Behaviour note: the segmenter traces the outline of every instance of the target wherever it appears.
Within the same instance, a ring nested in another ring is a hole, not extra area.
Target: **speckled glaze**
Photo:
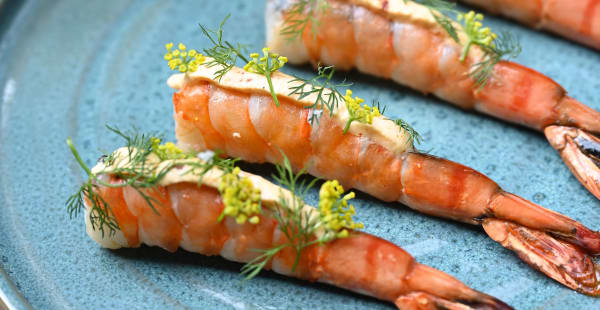
[[[393,309],[392,305],[325,285],[309,283],[265,272],[250,282],[242,284],[238,271],[241,266],[218,257],[207,257],[183,251],[172,253],[149,247],[113,251],[102,249],[85,235],[83,218],[69,219],[63,203],[85,177],[66,148],[65,138],[72,137],[90,166],[105,151],[119,146],[120,141],[104,129],[106,123],[125,128],[137,127],[145,131],[158,131],[173,139],[171,91],[164,82],[170,73],[162,58],[165,43],[182,41],[195,48],[205,45],[197,21],[214,28],[228,12],[233,14],[225,29],[228,40],[249,43],[252,51],[264,46],[264,2],[252,0],[128,1],[49,1],[12,1],[0,10],[0,295],[12,309],[69,309],[221,309]],[[355,94],[384,103],[390,116],[405,118],[426,138],[420,149],[470,166],[487,174],[506,189],[569,216],[592,228],[600,229],[600,203],[580,185],[540,133],[452,107],[392,83],[351,72]],[[452,274],[474,288],[496,296],[519,309],[600,309],[600,301],[577,293],[536,272],[510,252],[488,238],[480,228],[418,214],[396,203],[383,203],[360,193],[354,204],[367,231],[394,242],[412,253],[419,261]],[[600,53],[553,36],[490,17],[486,20],[492,27],[509,29],[521,37],[524,51],[517,61],[543,72],[558,81],[577,99],[600,110]],[[270,165],[253,165],[244,167],[268,177],[273,170]],[[285,67],[283,72],[310,75],[310,67]],[[307,202],[316,203],[317,192],[311,192]]]

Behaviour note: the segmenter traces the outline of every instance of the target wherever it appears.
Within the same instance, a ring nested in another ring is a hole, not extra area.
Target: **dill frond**
[[[231,171],[237,159],[222,159],[217,152],[209,161],[200,161],[195,159],[195,153],[184,153],[174,150],[175,146],[168,143],[163,145],[158,144],[156,135],[152,135],[124,132],[107,125],[107,129],[125,140],[126,147],[125,154],[116,155],[115,152],[100,159],[104,161],[105,166],[103,170],[94,172],[84,163],[75,147],[69,138],[67,144],[76,160],[88,176],[87,181],[81,186],[77,192],[69,197],[66,202],[67,211],[73,218],[86,209],[85,201],[89,203],[88,216],[94,230],[101,230],[103,237],[106,229],[111,236],[119,227],[109,204],[98,193],[100,187],[116,188],[131,187],[142,197],[147,205],[157,214],[159,214],[156,206],[162,202],[151,195],[159,184],[170,171],[179,166],[185,165],[191,168],[187,173],[192,173],[199,178],[200,184],[203,175],[214,167],[220,168],[224,171]],[[121,182],[108,182],[101,176],[109,176],[117,179]],[[167,164],[159,165],[166,160],[170,160]]]
[[[260,252],[262,254],[251,260],[247,263],[241,268],[241,273],[244,277],[244,281],[250,280],[260,273],[261,270],[263,269],[267,262],[271,260],[277,253],[289,245],[283,244],[276,247],[269,249],[265,250],[257,249],[253,249],[253,251]]]
[[[309,120],[311,126],[316,120],[318,124],[319,117],[324,113],[325,106],[327,108],[331,117],[339,106],[339,102],[344,102],[344,96],[337,88],[350,86],[353,85],[345,80],[340,83],[336,83],[332,81],[335,71],[334,66],[322,66],[319,64],[316,76],[309,79],[305,79],[300,77],[296,77],[288,83],[294,84],[290,86],[291,92],[287,95],[297,95],[299,100],[301,100],[309,95],[316,94],[316,101],[310,106],[305,107],[314,110]]]
[[[419,145],[422,141],[422,136],[409,124],[402,119],[399,118],[394,120],[394,123],[404,130],[409,134],[408,140],[410,141],[411,140]]]
[[[303,198],[308,191],[315,185],[318,179],[314,178],[309,182],[302,178],[306,173],[305,168],[297,173],[293,172],[290,161],[282,151],[283,159],[282,165],[276,165],[277,174],[272,176],[280,185],[287,188],[291,194],[290,196],[284,195],[282,191],[277,204],[271,208],[271,215],[278,223],[278,229],[285,235],[287,242],[269,249],[255,250],[262,253],[261,255],[252,260],[242,267],[242,273],[247,281],[258,274],[269,260],[286,247],[293,247],[296,253],[296,257],[292,267],[293,272],[297,266],[303,249],[314,244],[325,242],[327,241],[323,239],[316,239],[315,233],[319,226],[317,219],[304,209],[305,202]]]
[[[519,40],[509,32],[505,31],[500,34],[494,41],[494,46],[484,50],[485,54],[483,60],[473,65],[470,74],[479,90],[484,87],[491,76],[492,75],[494,66],[503,59],[508,59],[517,57],[520,53],[522,49]]]
[[[220,24],[217,30],[210,29],[200,24],[199,25],[204,35],[210,40],[213,45],[212,47],[203,49],[204,54],[212,59],[210,61],[203,63],[204,66],[209,67],[219,66],[219,69],[215,73],[214,79],[220,81],[222,77],[234,67],[238,59],[242,60],[243,62],[247,63],[250,61],[244,56],[246,45],[239,44],[235,45],[223,39],[223,28],[230,15],[229,13]]]
[[[404,0],[404,2],[412,1],[416,3],[424,6],[428,8],[432,16],[435,20],[448,34],[455,42],[459,43],[458,35],[455,26],[454,28],[453,20],[446,14],[452,13],[456,13],[455,3],[450,2],[442,0]]]
[[[218,70],[215,72],[214,79],[220,81],[224,75],[234,67],[239,59],[247,64],[243,67],[246,71],[264,75],[268,83],[270,92],[277,106],[279,106],[279,101],[275,93],[271,78],[272,73],[281,68],[287,61],[286,57],[277,55],[276,53],[270,53],[268,48],[263,48],[264,57],[259,58],[258,52],[250,54],[250,60],[244,56],[246,50],[246,46],[239,43],[235,45],[223,39],[223,28],[230,15],[227,15],[221,23],[217,30],[211,30],[201,24],[199,24],[204,35],[209,39],[213,46],[209,48],[202,49],[206,55],[212,59],[202,64],[207,68],[219,66]]]
[[[105,232],[105,228],[108,229],[108,234],[113,235],[119,228],[118,224],[110,207],[104,199],[95,192],[96,185],[92,183],[92,173],[91,171],[84,162],[75,148],[71,139],[67,139],[67,144],[76,160],[88,175],[88,181],[82,185],[77,192],[69,197],[66,202],[67,210],[71,219],[76,216],[85,209],[85,200],[87,199],[91,206],[89,210],[89,218],[92,225],[93,229],[99,229],[104,238]]]
[[[504,32],[499,36],[491,32],[488,27],[483,28],[480,22],[483,18],[483,14],[477,14],[472,11],[464,15],[455,8],[455,3],[443,0],[404,0],[405,2],[410,1],[420,4],[428,8],[436,21],[448,34],[455,42],[464,45],[461,61],[464,60],[469,49],[472,44],[478,45],[484,52],[483,60],[473,65],[470,74],[476,83],[474,85],[480,89],[487,83],[493,71],[494,67],[500,60],[517,57],[521,51],[521,47],[518,39],[513,36],[508,32]],[[462,22],[462,27],[469,38],[469,41],[463,44],[459,40],[456,29],[453,24],[454,20],[447,15],[450,14],[457,14],[457,22]]]
[[[266,264],[270,260],[283,249],[290,247],[294,249],[296,255],[291,269],[292,273],[297,267],[304,249],[313,245],[320,245],[338,238],[345,238],[349,236],[351,230],[364,228],[363,223],[355,223],[352,218],[355,212],[353,206],[348,204],[348,200],[354,198],[354,193],[350,192],[342,197],[343,189],[337,181],[327,181],[321,187],[319,195],[319,210],[305,208],[304,196],[319,180],[315,178],[308,182],[303,177],[306,173],[305,168],[294,174],[290,161],[282,152],[283,160],[282,164],[276,166],[277,172],[273,177],[280,185],[289,189],[291,195],[285,195],[282,191],[276,205],[271,208],[271,215],[278,223],[278,228],[285,236],[288,241],[272,248],[256,250],[262,254],[252,260],[242,267],[242,273],[247,281],[258,274]],[[318,229],[322,233],[317,236]]]
[[[320,11],[323,15],[329,6],[327,2],[323,0],[298,0],[286,11],[283,23],[283,26],[279,33],[291,42],[300,38],[310,22],[313,39],[316,38],[317,29],[320,23],[315,14]]]

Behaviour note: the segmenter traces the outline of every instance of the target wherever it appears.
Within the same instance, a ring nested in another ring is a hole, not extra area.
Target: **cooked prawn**
[[[325,111],[318,122],[310,125],[307,114],[317,112],[306,108],[314,98],[299,98],[288,95],[292,78],[282,73],[274,73],[272,79],[281,104],[278,108],[270,96],[263,76],[251,73],[235,68],[226,74],[220,82],[212,79],[214,69],[203,68],[189,75],[178,74],[169,78],[169,85],[180,90],[173,95],[178,143],[184,147],[191,147],[195,150],[218,149],[229,155],[255,162],[268,162],[277,163],[282,159],[275,154],[281,149],[297,169],[307,166],[310,174],[327,179],[337,179],[346,187],[356,188],[385,201],[397,201],[424,213],[482,226],[490,237],[514,252],[533,267],[566,286],[589,295],[600,295],[600,271],[591,256],[600,254],[600,234],[565,216],[549,210],[503,190],[494,182],[479,172],[455,162],[416,152],[411,143],[407,143],[405,133],[393,122],[382,117],[375,118],[372,125],[353,123],[347,133],[343,134],[344,123],[339,121],[347,113],[342,105],[331,115]],[[197,115],[194,111],[206,109],[208,113]],[[225,126],[219,122],[230,124],[235,123],[237,127]],[[214,110],[215,98],[221,106]]]
[[[155,212],[138,191],[130,186],[114,187],[109,185],[121,185],[125,181],[114,175],[102,175],[103,181],[110,186],[97,185],[95,191],[111,208],[120,229],[114,235],[102,234],[91,225],[90,217],[86,215],[86,229],[91,238],[103,246],[111,248],[137,247],[143,244],[160,247],[172,252],[179,248],[205,255],[219,255],[226,259],[238,262],[249,262],[262,254],[255,249],[268,249],[288,242],[287,237],[278,229],[278,223],[269,210],[263,210],[258,223],[254,224],[247,222],[240,224],[232,216],[219,220],[224,208],[223,200],[218,190],[211,185],[190,182],[189,178],[173,181],[164,186],[156,186],[143,192],[154,200]],[[419,263],[408,253],[399,247],[383,239],[353,230],[348,237],[335,239],[322,245],[316,244],[303,248],[297,266],[293,267],[297,255],[291,247],[279,252],[263,267],[281,274],[307,280],[327,283],[394,303],[400,309],[513,309],[501,301],[470,288],[456,279],[440,271]],[[285,191],[259,177],[244,174],[265,192]],[[263,203],[278,203],[271,197],[265,197]],[[86,203],[90,210],[89,199]]]
[[[491,12],[491,13],[503,15],[516,20],[526,25],[539,29],[547,30],[596,49],[600,49],[600,1],[596,0],[575,1],[567,0],[518,1],[512,0],[461,0],[462,2],[478,6]]]
[[[356,68],[360,71],[384,78],[388,78],[427,94],[431,93],[464,109],[471,109],[541,131],[552,125],[579,129],[592,134],[600,134],[600,113],[571,98],[559,84],[539,72],[510,61],[501,61],[494,66],[493,73],[481,90],[470,75],[475,65],[483,60],[481,50],[472,46],[464,62],[459,61],[463,47],[456,42],[436,23],[428,9],[411,1],[395,0],[330,0],[326,12],[317,12],[318,26],[307,25],[301,40],[289,41],[281,35],[287,6],[293,1],[268,1],[266,13],[267,43],[273,50],[286,55],[291,63],[323,63],[345,69]],[[579,151],[568,157],[563,157],[568,167],[591,193],[600,199],[600,182],[596,177],[600,172],[600,167],[584,159],[588,153]],[[566,131],[550,130],[545,132],[548,140],[565,139],[557,136]],[[575,149],[581,145],[567,139],[568,143]],[[512,1],[524,6],[531,1]],[[600,3],[593,1],[571,1],[579,3]]]

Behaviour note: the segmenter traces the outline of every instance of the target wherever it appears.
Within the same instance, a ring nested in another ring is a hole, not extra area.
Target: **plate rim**
[[[4,268],[0,266],[0,310],[33,309],[26,300],[15,285]],[[21,10],[23,2],[21,1],[16,1],[0,0],[0,25],[0,38],[4,36],[8,31],[8,29],[13,23],[13,19]]]
[[[10,278],[4,269],[0,267],[0,309],[16,310],[19,309],[33,309],[27,302],[21,294],[18,289],[10,279]]]

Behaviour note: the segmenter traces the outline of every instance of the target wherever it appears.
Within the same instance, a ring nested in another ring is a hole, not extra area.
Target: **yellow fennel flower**
[[[352,218],[355,213],[354,205],[348,205],[348,200],[353,199],[355,196],[354,192],[351,192],[342,197],[344,190],[337,180],[325,182],[321,187],[319,194],[319,212],[320,218],[326,230],[326,235],[325,239],[342,238],[349,236],[349,229],[361,229],[365,226],[361,223],[356,223]]]
[[[263,53],[263,58],[258,53],[254,53],[250,54],[251,60],[244,66],[244,70],[250,72],[260,74],[269,74],[283,67],[288,60],[287,57],[280,56],[276,53],[271,53],[269,48],[266,47],[262,49]]]
[[[151,139],[152,143],[152,152],[154,153],[162,160],[181,159],[193,157],[192,155],[184,152],[173,143],[169,142],[161,145],[161,139],[155,137]]]
[[[493,33],[489,27],[483,27],[481,21],[483,21],[484,17],[482,14],[478,13],[477,14],[473,11],[468,12],[470,13],[464,14],[458,14],[458,21],[462,22],[462,26],[469,39],[466,45],[464,46],[460,60],[464,61],[471,45],[474,44],[481,46],[483,48],[487,48],[494,49],[495,47],[494,41],[498,36],[494,33]]]
[[[193,72],[197,70],[199,65],[205,61],[205,57],[200,53],[193,49],[188,51],[186,46],[180,42],[177,49],[173,50],[173,43],[169,43],[165,45],[167,51],[164,57],[168,65],[171,70],[177,70],[183,73],[189,73]]]
[[[350,124],[354,121],[358,121],[362,123],[372,124],[373,118],[381,115],[381,114],[378,108],[374,106],[372,107],[366,104],[360,106],[364,101],[364,99],[357,97],[352,97],[352,90],[346,90],[346,95],[345,93],[344,100],[350,117],[344,129],[344,134],[348,131]]]
[[[230,216],[234,218],[238,224],[242,224],[247,221],[253,224],[258,224],[261,210],[261,194],[260,189],[254,187],[250,179],[239,177],[240,167],[235,167],[233,171],[224,175],[221,179],[219,183],[218,189],[220,193],[225,207],[218,220],[219,222],[226,216]]]

